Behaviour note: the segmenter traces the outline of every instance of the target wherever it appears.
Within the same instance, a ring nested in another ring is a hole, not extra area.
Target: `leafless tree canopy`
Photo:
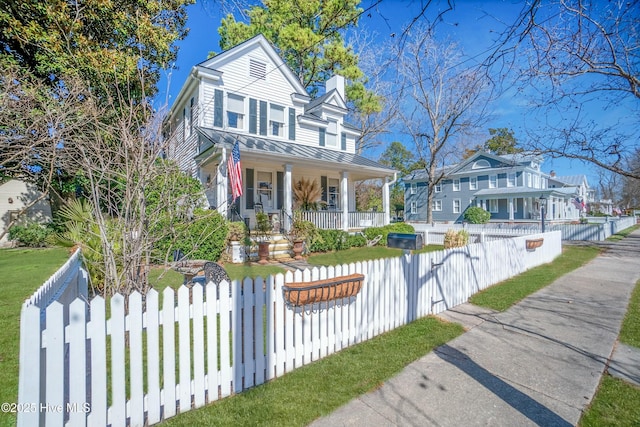
[[[505,76],[507,69],[514,71],[521,85],[521,95],[531,102],[532,112],[542,124],[528,131],[533,148],[560,157],[566,157],[586,161],[621,175],[638,177],[634,171],[628,168],[628,162],[638,145],[640,108],[640,1],[557,0],[551,1],[532,0],[526,4],[516,22],[504,33],[500,45],[486,63]],[[616,121],[609,116],[615,113],[619,116]]]
[[[413,35],[408,41],[402,52],[398,54],[399,62],[399,74],[402,78],[402,92],[398,100],[403,106],[400,112],[403,127],[413,141],[419,162],[424,163],[428,178],[427,221],[432,221],[431,203],[434,189],[443,177],[442,166],[457,160],[463,151],[459,145],[466,134],[482,127],[485,116],[485,107],[491,93],[491,88],[482,70],[465,67],[460,49],[455,43],[441,43],[436,41],[429,30],[423,27],[414,29]]]
[[[193,204],[179,203],[184,194],[184,189],[172,187],[168,168],[158,167],[160,154],[164,148],[156,117],[148,104],[135,102],[126,94],[109,102],[97,101],[91,91],[81,82],[72,78],[63,79],[65,84],[53,89],[14,70],[5,70],[0,78],[0,158],[3,175],[39,183],[46,194],[53,189],[52,183],[63,173],[79,173],[86,181],[85,196],[90,206],[90,213],[72,240],[83,247],[85,259],[93,270],[92,278],[99,278],[100,282],[92,284],[106,295],[136,291],[145,292],[148,285],[146,274],[150,255],[155,240],[168,234],[172,237],[171,223],[163,224],[165,235],[152,234],[150,230],[158,229],[157,221],[184,216]],[[147,205],[145,189],[152,184],[164,180],[164,193],[157,196],[164,203],[159,203],[154,211]]]

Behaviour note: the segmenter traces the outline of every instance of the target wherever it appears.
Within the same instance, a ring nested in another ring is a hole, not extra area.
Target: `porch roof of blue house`
[[[216,155],[219,147],[224,146],[230,150],[237,140],[239,142],[241,155],[245,153],[273,158],[278,158],[290,162],[295,160],[321,164],[343,165],[350,171],[362,173],[370,172],[373,177],[393,176],[396,171],[377,162],[359,155],[342,151],[304,145],[248,135],[231,133],[208,128],[197,127],[197,131],[204,136],[208,142],[194,158],[199,162],[205,162]]]
[[[573,196],[576,192],[576,187],[556,188],[548,188],[544,189],[536,188],[508,187],[500,187],[502,188],[483,189],[476,192],[474,196],[486,198],[504,198],[509,196],[512,197],[528,197],[539,198],[542,194],[547,198],[551,196],[558,197],[562,197]]]

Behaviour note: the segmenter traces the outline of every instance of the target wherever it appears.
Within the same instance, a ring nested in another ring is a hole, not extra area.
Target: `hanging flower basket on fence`
[[[540,238],[536,239],[530,239],[526,240],[526,249],[532,251],[539,247],[543,245],[544,238]]]
[[[357,295],[361,289],[364,278],[363,274],[351,274],[353,275],[341,276],[330,279],[319,280],[310,282],[295,282],[289,283],[283,286],[283,290],[284,298],[288,305],[295,306],[302,306],[315,303],[347,298]]]

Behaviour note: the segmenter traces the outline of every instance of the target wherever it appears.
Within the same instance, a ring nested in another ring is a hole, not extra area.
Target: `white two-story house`
[[[316,181],[322,189],[321,209],[316,212],[306,212],[304,216],[323,228],[353,229],[366,225],[383,225],[389,222],[389,185],[395,178],[395,171],[356,153],[356,141],[360,135],[360,130],[344,121],[347,114],[344,77],[336,75],[327,81],[324,94],[315,99],[311,98],[295,74],[283,61],[265,37],[258,35],[193,67],[185,83],[169,112],[165,133],[170,136],[167,157],[177,160],[182,170],[200,179],[205,186],[209,205],[232,218],[244,218],[252,228],[255,223],[255,208],[262,209],[274,219],[279,218],[284,229],[288,229],[296,204],[292,189],[301,179]],[[355,212],[355,182],[368,179],[380,179],[383,184],[383,212]],[[233,204],[227,171],[228,156],[237,140],[239,144],[242,175],[242,194]]]

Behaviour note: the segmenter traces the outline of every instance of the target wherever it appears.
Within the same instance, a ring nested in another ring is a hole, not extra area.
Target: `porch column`
[[[292,164],[285,164],[284,167],[285,171],[284,178],[284,195],[283,206],[285,213],[283,220],[284,228],[288,232],[291,228],[291,219],[293,214],[292,209]]]
[[[509,220],[514,220],[514,200],[513,198],[509,198],[508,201],[509,205],[508,210],[509,208]]]
[[[227,151],[225,147],[222,147],[221,162],[218,167],[216,173],[216,191],[217,209],[220,214],[225,218],[227,218],[227,213],[228,181],[227,176],[226,163]]]
[[[343,215],[342,222],[342,228],[345,232],[349,230],[349,213],[348,204],[349,200],[348,195],[348,171],[342,171],[341,176],[341,195],[342,217]]]
[[[382,188],[382,199],[384,216],[383,223],[384,225],[388,225],[390,222],[390,204],[389,181],[389,177],[385,177],[385,181]]]

